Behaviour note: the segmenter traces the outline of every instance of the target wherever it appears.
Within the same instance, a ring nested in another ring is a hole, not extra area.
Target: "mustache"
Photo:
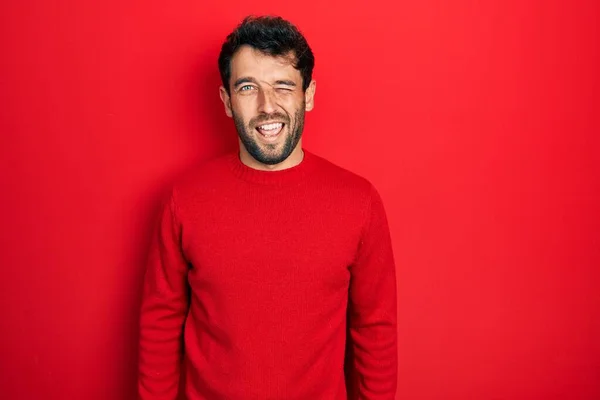
[[[255,127],[261,124],[262,123],[270,121],[275,120],[281,121],[287,124],[289,123],[289,119],[286,115],[279,113],[275,113],[271,114],[262,114],[254,118],[250,121],[250,126]]]

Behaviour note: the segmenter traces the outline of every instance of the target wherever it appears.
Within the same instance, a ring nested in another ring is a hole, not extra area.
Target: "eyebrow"
[[[248,77],[244,77],[240,78],[235,81],[233,86],[236,87],[244,83],[257,83],[257,82],[254,78]]]
[[[296,86],[296,83],[290,80],[278,80],[274,83],[278,85],[279,85]]]
[[[233,87],[237,87],[242,84],[247,83],[253,83],[258,84],[258,83],[255,78],[249,77],[244,77],[237,79],[234,83]],[[274,82],[277,85],[283,85],[295,87],[296,85],[295,81],[289,80],[278,80]]]

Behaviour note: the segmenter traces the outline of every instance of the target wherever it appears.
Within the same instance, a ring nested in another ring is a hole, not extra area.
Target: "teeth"
[[[272,123],[274,124],[270,124],[259,126],[258,128],[265,131],[272,130],[280,129],[281,128],[283,124],[281,123]]]

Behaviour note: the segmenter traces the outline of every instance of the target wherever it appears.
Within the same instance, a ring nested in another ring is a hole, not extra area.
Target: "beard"
[[[296,147],[301,138],[304,124],[304,101],[295,114],[293,120],[281,113],[266,114],[262,114],[254,118],[246,125],[241,117],[232,111],[234,121],[238,135],[245,148],[252,157],[257,161],[266,165],[274,165],[285,161]],[[276,120],[284,122],[283,128],[288,132],[280,149],[278,151],[279,143],[271,144],[260,144],[255,135],[259,135],[255,128],[262,123],[271,120]]]

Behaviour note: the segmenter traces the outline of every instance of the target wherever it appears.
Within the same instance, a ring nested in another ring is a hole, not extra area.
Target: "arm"
[[[371,191],[371,200],[364,227],[363,234],[355,261],[351,267],[351,279],[349,293],[348,325],[350,338],[351,370],[350,394],[361,400],[391,400],[395,398],[397,383],[397,326],[396,279],[394,259],[386,214],[379,193],[372,186]]]
[[[140,321],[140,335],[138,388],[139,400],[176,400],[178,393],[183,349],[182,344],[183,326],[188,307],[187,271],[188,266],[181,249],[181,225],[177,218],[177,212],[172,194],[162,207],[158,225],[153,237],[144,281]]]

